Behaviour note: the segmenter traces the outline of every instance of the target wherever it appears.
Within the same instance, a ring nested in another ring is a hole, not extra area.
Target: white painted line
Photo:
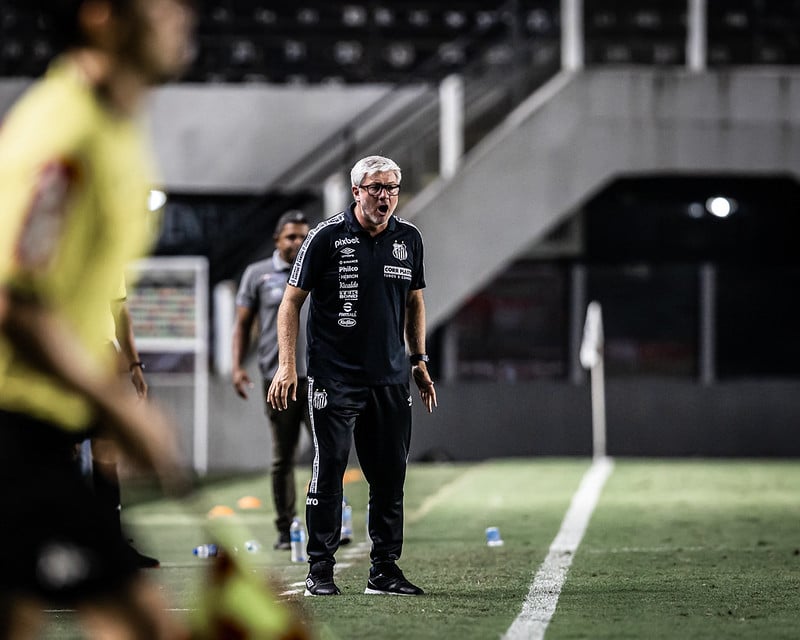
[[[439,488],[436,492],[427,497],[417,509],[406,517],[406,521],[410,523],[416,523],[424,517],[435,507],[454,492],[460,483],[470,476],[482,470],[483,466],[479,464],[471,467],[466,471]]]
[[[78,613],[77,609],[43,609],[42,612],[45,613],[54,613],[58,614],[63,613]],[[185,608],[167,608],[163,611],[172,612],[190,612],[197,611],[197,609]]]
[[[538,570],[523,603],[522,611],[503,636],[503,640],[541,640],[552,618],[572,560],[585,532],[604,485],[613,470],[613,461],[605,456],[596,459],[584,476],[573,498],[556,537],[551,544],[548,555]]]
[[[685,552],[687,553],[706,552],[719,552],[734,551],[739,552],[752,551],[757,550],[751,547],[747,548],[717,547],[704,546],[662,546],[658,547],[624,547],[608,549],[592,549],[586,548],[583,552],[589,554],[633,554],[644,553],[661,554],[666,553],[673,554]]]

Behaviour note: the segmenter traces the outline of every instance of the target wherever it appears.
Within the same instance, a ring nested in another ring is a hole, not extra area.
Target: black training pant
[[[309,425],[306,382],[306,378],[298,378],[297,401],[289,399],[287,409],[280,411],[272,408],[267,401],[265,406],[270,423],[272,439],[272,461],[271,474],[273,501],[276,515],[275,524],[279,533],[289,536],[290,524],[296,515],[295,462],[303,422]],[[265,379],[263,387],[265,400],[271,381]]]
[[[117,524],[109,517],[107,508],[99,502],[80,472],[75,456],[76,446],[87,435],[70,433],[51,423],[23,414],[0,410],[0,504],[4,513],[0,532],[0,602],[5,597],[36,597],[47,602],[71,606],[93,599],[107,597],[118,589],[128,588],[137,572],[136,563]]]
[[[340,540],[343,480],[353,440],[361,467],[369,486],[369,531],[372,542],[371,558],[373,563],[395,561],[401,556],[403,537],[403,491],[411,434],[411,402],[408,384],[377,386],[356,386],[336,381],[308,378],[308,395],[315,454],[306,506],[306,516],[309,535],[307,553],[311,564],[321,561],[333,562]]]

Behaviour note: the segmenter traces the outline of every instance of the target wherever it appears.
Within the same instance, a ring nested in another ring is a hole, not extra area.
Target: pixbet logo
[[[359,238],[340,238],[335,241],[334,245],[336,249],[344,245],[359,244],[360,242]]]

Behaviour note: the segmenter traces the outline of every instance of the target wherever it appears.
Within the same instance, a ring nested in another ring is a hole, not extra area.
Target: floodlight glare
[[[166,193],[160,190],[153,189],[149,192],[148,199],[148,209],[152,212],[158,211],[160,209],[164,206],[167,200],[167,196]]]
[[[693,202],[688,205],[687,212],[690,217],[697,219],[702,218],[705,212],[705,208],[701,203],[697,202]]]
[[[720,218],[725,218],[732,214],[735,210],[736,204],[734,200],[720,196],[719,196],[709,198],[706,202],[706,209],[713,215]]]

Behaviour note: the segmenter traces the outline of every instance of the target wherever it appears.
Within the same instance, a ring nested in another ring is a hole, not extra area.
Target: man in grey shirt
[[[236,321],[234,329],[232,350],[233,364],[232,381],[237,394],[246,400],[253,385],[242,363],[249,349],[254,319],[259,316],[258,362],[262,376],[264,399],[278,365],[277,314],[292,264],[309,231],[309,225],[302,211],[293,210],[285,213],[278,220],[274,234],[275,250],[270,258],[250,264],[244,272],[236,297]],[[272,432],[272,466],[271,471],[273,500],[276,516],[275,522],[278,533],[275,549],[290,550],[289,528],[296,513],[296,498],[294,468],[297,447],[300,437],[301,423],[309,424],[308,415],[306,370],[305,309],[300,320],[303,326],[297,346],[298,385],[296,402],[291,402],[287,411],[278,411],[265,404]]]

